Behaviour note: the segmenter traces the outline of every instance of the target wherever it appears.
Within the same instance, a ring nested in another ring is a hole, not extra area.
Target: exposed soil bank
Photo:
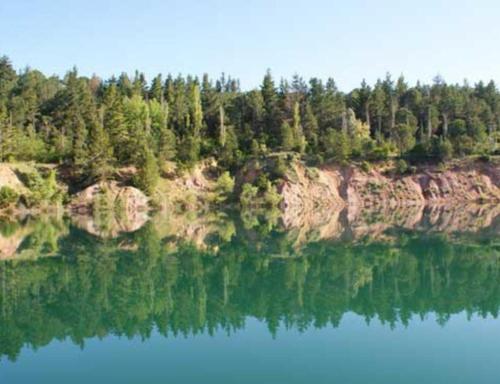
[[[351,213],[369,207],[379,207],[394,208],[398,207],[468,203],[479,202],[500,203],[500,165],[493,162],[469,161],[456,162],[445,165],[429,165],[415,169],[412,174],[397,175],[390,164],[384,164],[367,171],[355,166],[340,167],[336,166],[326,166],[319,168],[310,168],[297,161],[291,163],[279,190],[283,197],[282,208],[286,213],[314,211],[319,207],[348,207]]]
[[[372,165],[371,170],[357,165],[309,167],[296,159],[285,163],[285,172],[276,180],[278,193],[283,197],[280,206],[285,223],[297,223],[307,221],[318,221],[317,217],[330,218],[346,208],[350,219],[360,216],[366,211],[386,212],[390,214],[400,208],[414,207],[415,212],[426,206],[454,206],[466,204],[498,204],[500,200],[500,161],[463,160],[439,165],[427,165],[414,169],[411,173],[397,174],[390,162]],[[119,216],[111,219],[119,222],[119,227],[137,228],[147,219],[144,213],[150,210],[152,200],[163,212],[186,211],[199,211],[201,207],[209,207],[216,193],[217,164],[206,161],[179,175],[173,173],[162,178],[153,196],[148,198],[142,191],[128,185],[124,180],[95,184],[69,197],[66,207],[72,215],[86,215],[109,211]],[[266,158],[250,161],[237,175],[235,195],[244,183],[255,183],[272,159]],[[16,169],[19,165],[0,164],[0,187],[8,186],[20,194],[29,193],[27,186],[18,178]],[[10,207],[13,216],[22,207]],[[63,189],[68,190],[68,185],[61,185]]]

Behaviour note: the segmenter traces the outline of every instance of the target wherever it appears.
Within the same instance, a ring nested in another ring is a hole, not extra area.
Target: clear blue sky
[[[342,90],[349,90],[365,78],[371,83],[389,71],[395,76],[403,73],[412,84],[418,79],[429,81],[439,72],[448,82],[461,82],[465,77],[473,83],[479,79],[500,81],[500,2],[496,0],[421,0],[417,1],[375,0],[197,0],[0,0],[0,53],[10,57],[17,69],[30,65],[48,74],[63,74],[75,64],[83,75],[96,73],[102,77],[138,69],[145,72],[149,79],[157,73],[209,74],[216,78],[222,71],[241,79],[243,88],[258,87],[266,69],[270,68],[276,78],[289,77],[297,72],[305,77],[334,77]]]

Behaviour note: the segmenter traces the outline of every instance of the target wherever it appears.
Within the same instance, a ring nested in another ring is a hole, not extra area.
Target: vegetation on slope
[[[8,58],[0,59],[0,161],[33,160],[67,165],[75,182],[88,185],[95,181],[113,178],[115,168],[134,165],[138,170],[134,183],[149,194],[153,194],[165,161],[173,160],[183,167],[191,167],[200,159],[215,158],[221,168],[234,174],[249,158],[278,151],[295,152],[307,160],[317,163],[330,159],[345,163],[352,159],[369,160],[384,159],[391,156],[403,156],[419,159],[435,158],[442,159],[473,154],[490,155],[497,150],[500,115],[500,95],[494,83],[449,84],[439,77],[430,85],[418,83],[412,87],[401,77],[394,81],[389,74],[372,86],[363,81],[359,87],[346,93],[339,90],[331,78],[326,83],[314,77],[307,82],[297,75],[291,81],[283,80],[277,85],[270,72],[266,73],[259,89],[242,91],[236,79],[223,76],[214,83],[207,77],[157,76],[149,83],[140,71],[130,78],[126,73],[104,80],[96,76],[90,78],[79,75],[76,69],[72,69],[62,78],[55,76],[47,77],[40,72],[29,68],[16,72]]]

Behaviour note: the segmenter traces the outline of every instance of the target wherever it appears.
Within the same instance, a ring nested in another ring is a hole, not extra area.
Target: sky
[[[62,75],[75,65],[83,75],[96,74],[103,78],[123,72],[133,73],[137,69],[145,73],[149,80],[158,73],[186,74],[218,76],[223,72],[239,79],[243,89],[258,87],[268,67],[276,79],[289,78],[296,73],[304,77],[334,78],[341,90],[348,91],[359,84],[364,77],[370,84],[390,71],[394,78],[402,74],[411,84],[419,80],[429,83],[438,73],[448,82],[500,80],[500,0],[421,0],[417,1],[391,0],[187,0],[0,0],[0,55],[7,55],[17,69],[29,66],[45,73]]]

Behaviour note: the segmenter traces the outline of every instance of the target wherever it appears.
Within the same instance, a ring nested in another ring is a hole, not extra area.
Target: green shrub
[[[342,132],[333,129],[329,129],[325,136],[325,142],[326,154],[331,158],[338,162],[343,162],[347,160],[351,154],[351,144],[348,135]]]
[[[216,182],[215,193],[213,197],[212,202],[217,203],[221,203],[227,200],[233,192],[235,183],[234,178],[229,175],[231,174],[227,171],[220,175]]]
[[[265,191],[268,183],[269,183],[269,179],[266,173],[262,172],[257,178],[255,182],[255,186],[260,190],[258,191]]]
[[[2,186],[0,189],[0,208],[5,208],[16,203],[17,203],[19,196],[17,192],[11,188],[7,186]]]
[[[271,170],[270,171],[270,176],[272,180],[280,179],[285,177],[287,169],[287,167],[284,159],[280,156],[281,157],[277,157],[276,161],[275,161]]]
[[[272,182],[268,182],[266,189],[263,196],[264,204],[268,207],[275,207],[281,202],[282,198],[282,197],[277,191],[275,186],[270,183]]]
[[[258,194],[258,188],[248,183],[245,183],[242,188],[242,190],[240,196],[240,203],[243,207],[247,207],[251,206],[255,204],[255,200]]]
[[[373,160],[386,160],[389,158],[392,151],[392,147],[390,143],[384,142],[381,143],[375,146],[371,152],[367,154],[368,159]]]
[[[311,167],[306,167],[305,170],[307,177],[311,180],[318,180],[319,178],[319,173],[317,168]]]
[[[469,155],[473,153],[475,148],[475,143],[474,139],[469,136],[465,135],[464,135],[453,138],[452,137],[453,142],[453,146],[456,154],[460,156],[464,156]]]
[[[41,204],[58,203],[62,202],[64,196],[64,192],[58,185],[56,179],[56,174],[54,170],[50,170],[48,174],[45,178],[36,170],[35,171],[27,173],[21,175],[21,178],[29,190],[29,194],[24,196],[27,204],[30,207],[41,205]]]
[[[447,160],[451,158],[453,154],[453,147],[450,141],[446,139],[442,140],[441,139],[436,148],[436,153],[438,157],[442,160]]]
[[[370,163],[366,161],[363,161],[360,166],[363,171],[367,173],[371,171],[372,167]]]
[[[20,228],[21,224],[19,221],[12,221],[9,219],[3,218],[1,219],[0,220],[0,233],[3,237],[7,237],[7,238],[15,234],[18,229]]]
[[[408,170],[408,165],[406,161],[402,159],[400,159],[396,161],[395,165],[395,169],[396,173],[401,174],[399,175],[405,174]]]
[[[224,171],[226,172],[222,173],[217,180],[216,188],[218,192],[222,194],[226,194],[227,195],[232,193],[233,191],[235,182],[233,177],[231,177],[229,171]]]
[[[324,158],[321,154],[317,153],[313,153],[315,154],[309,154],[305,159],[306,165],[309,166],[319,166],[323,164],[324,164]]]

